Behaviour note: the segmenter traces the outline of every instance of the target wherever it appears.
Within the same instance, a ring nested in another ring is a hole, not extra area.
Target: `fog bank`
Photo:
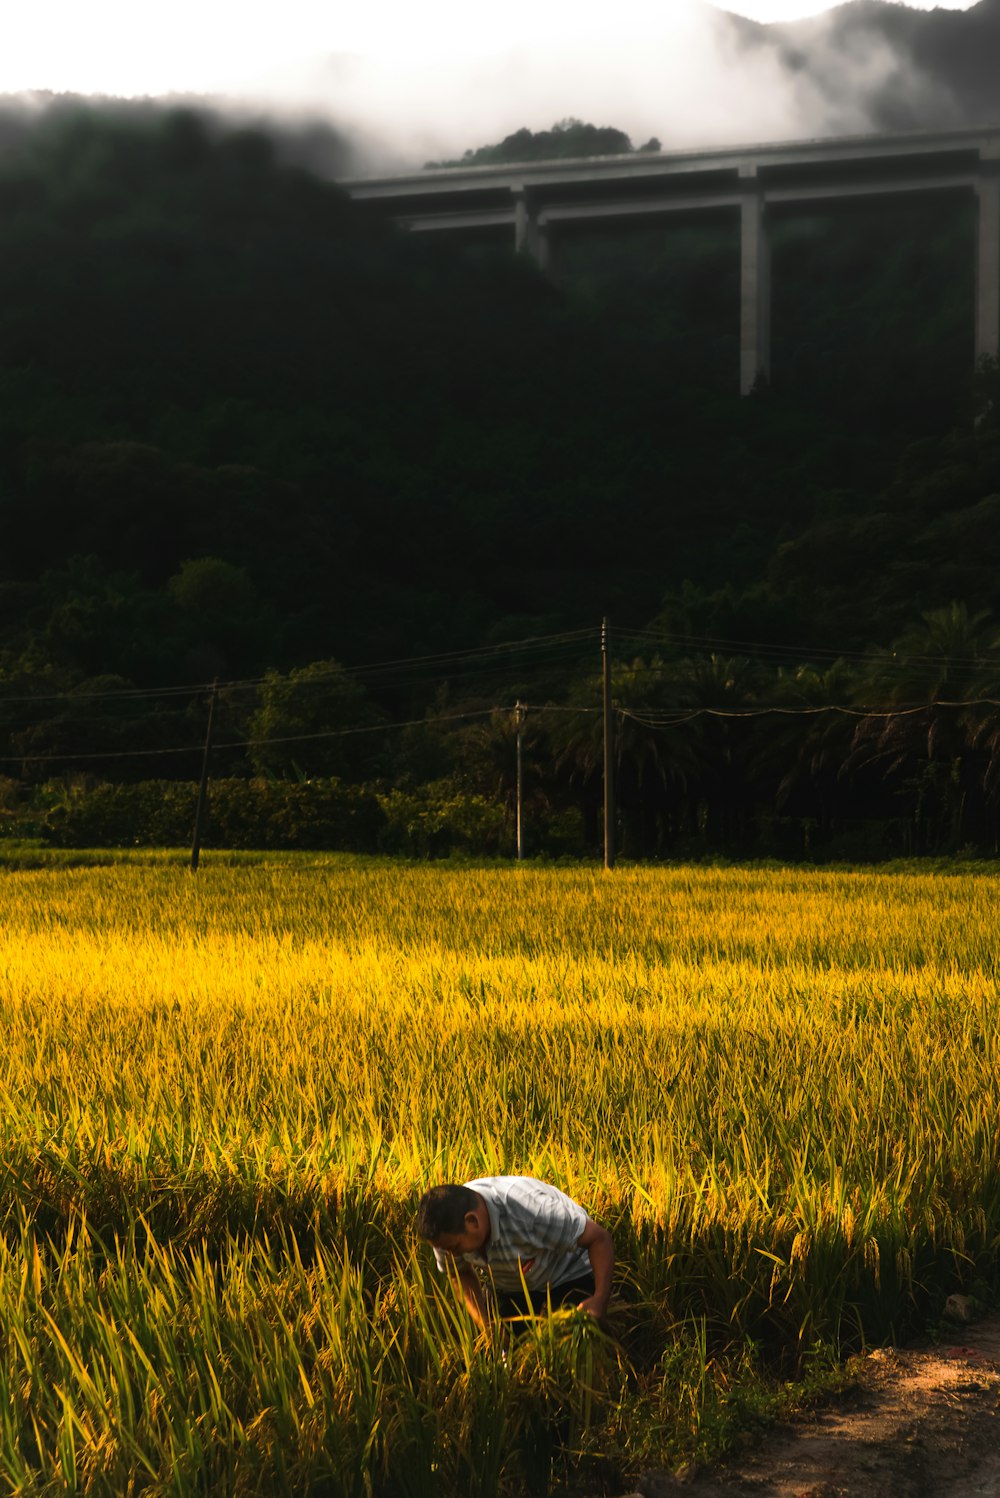
[[[796,48],[793,28],[762,26],[696,3],[673,7],[660,27],[640,33],[604,26],[599,34],[582,25],[571,33],[494,49],[454,49],[440,59],[426,49],[382,58],[344,53],[308,58],[261,74],[228,95],[283,114],[316,112],[364,141],[367,168],[418,166],[427,159],[460,156],[464,150],[499,140],[522,126],[538,131],[567,116],[624,129],[637,143],[655,134],[667,149],[869,132],[884,127],[884,100],[888,95],[905,104],[908,116],[958,123],[962,114],[947,91],[874,25],[841,23],[843,12],[832,12],[809,21],[807,47]]]

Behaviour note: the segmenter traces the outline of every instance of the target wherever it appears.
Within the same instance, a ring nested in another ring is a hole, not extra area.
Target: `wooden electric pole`
[[[214,712],[217,693],[217,681],[213,681],[209,703],[208,718],[201,774],[196,805],[190,865],[192,873],[197,871],[199,863],[203,816],[207,799],[208,782],[213,733]]]
[[[610,651],[609,624],[606,616],[602,622],[603,701],[603,764],[604,786],[604,867],[609,870],[615,867],[615,808],[614,785],[614,735]]]
[[[516,739],[516,823],[517,861],[524,861],[522,808],[523,792],[523,756],[522,751],[523,729],[526,713],[524,706],[519,700],[515,707]]]

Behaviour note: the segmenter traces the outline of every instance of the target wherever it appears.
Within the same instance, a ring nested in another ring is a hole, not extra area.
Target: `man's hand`
[[[489,1323],[488,1311],[484,1294],[478,1275],[468,1265],[463,1265],[457,1272],[457,1276],[468,1312],[477,1326],[482,1330],[487,1330]]]
[[[485,1338],[489,1340],[497,1339],[503,1361],[507,1361],[511,1338],[509,1328],[501,1323],[496,1323],[490,1314],[480,1278],[470,1266],[464,1265],[457,1272],[457,1279],[461,1289],[466,1307],[473,1321]]]
[[[588,1217],[585,1229],[577,1244],[587,1250],[595,1282],[595,1293],[580,1304],[580,1308],[599,1321],[605,1316],[610,1299],[614,1261],[614,1244],[610,1232]]]

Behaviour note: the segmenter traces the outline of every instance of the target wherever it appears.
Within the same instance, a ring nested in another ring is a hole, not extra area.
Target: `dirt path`
[[[831,1404],[772,1431],[760,1448],[722,1469],[679,1477],[666,1473],[647,1473],[636,1485],[643,1498],[747,1498],[753,1494],[763,1498],[1000,1498],[1000,1316],[954,1331],[955,1342],[919,1350],[882,1350],[865,1359],[856,1388]]]

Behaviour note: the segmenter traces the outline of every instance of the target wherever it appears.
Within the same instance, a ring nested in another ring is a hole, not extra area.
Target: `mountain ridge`
[[[834,116],[852,94],[850,73],[856,88],[865,86],[856,73],[873,62],[871,44],[880,43],[894,63],[878,77],[867,100],[875,129],[897,130],[1000,123],[1000,0],[983,0],[964,12],[937,8],[926,12],[888,0],[849,0],[816,16],[790,22],[759,23],[724,11],[726,29],[744,50],[771,54],[783,69],[808,80],[829,105]]]

